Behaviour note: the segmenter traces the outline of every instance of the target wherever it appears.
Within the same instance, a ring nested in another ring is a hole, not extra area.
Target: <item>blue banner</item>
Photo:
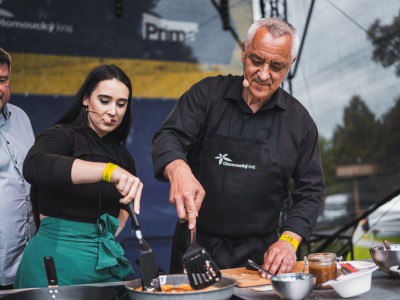
[[[218,12],[209,0],[74,0],[67,1],[45,0],[28,1],[24,0],[2,0],[0,4],[0,46],[10,51],[29,53],[81,56],[125,58],[190,62],[196,62],[200,64],[229,64],[236,43],[230,32],[222,30],[222,24]]]

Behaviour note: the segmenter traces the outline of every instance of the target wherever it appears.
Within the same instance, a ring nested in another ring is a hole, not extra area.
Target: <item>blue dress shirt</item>
[[[28,151],[33,144],[34,140],[34,135],[29,118],[23,110],[11,104],[7,104],[0,113],[0,285],[9,285],[13,283],[16,271],[24,249],[29,239],[34,234],[35,229],[30,198],[30,185],[24,180],[22,168],[25,157]]]

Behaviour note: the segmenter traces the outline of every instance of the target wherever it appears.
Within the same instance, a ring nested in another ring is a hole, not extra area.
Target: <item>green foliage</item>
[[[320,136],[318,142],[321,155],[321,159],[324,172],[324,176],[327,186],[330,186],[335,180],[336,175],[335,174],[335,170],[336,166],[334,154],[332,150],[332,145],[331,141],[325,138]]]
[[[376,20],[368,29],[368,38],[371,42],[374,48],[373,53],[373,60],[381,64],[385,67],[395,65],[396,73],[397,76],[400,77],[400,10],[399,15],[394,18],[392,24],[384,26],[380,24],[380,20]]]
[[[400,158],[399,160],[400,152],[400,97],[396,102],[394,106],[390,111],[383,116],[382,129],[380,133],[382,142],[378,152],[378,159],[383,170],[384,170],[388,173],[396,173],[400,172]]]
[[[344,108],[343,119],[343,125],[338,125],[334,132],[332,140],[325,139],[324,137],[319,137],[319,145],[324,173],[326,183],[330,193],[336,193],[350,190],[349,182],[341,180],[336,177],[336,166],[341,165],[359,163],[368,163],[377,165],[381,174],[393,174],[400,173],[400,97],[396,102],[394,106],[384,115],[381,120],[377,120],[365,103],[359,96],[353,96],[348,106]]]
[[[334,133],[333,140],[333,155],[337,164],[370,163],[374,163],[376,160],[376,148],[379,144],[380,140],[379,132],[381,127],[379,121],[376,121],[374,115],[369,109],[359,96],[353,96],[348,106],[344,109],[343,126],[338,125]]]

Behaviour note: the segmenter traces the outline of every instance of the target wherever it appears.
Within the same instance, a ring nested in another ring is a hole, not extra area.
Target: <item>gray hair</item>
[[[290,35],[292,39],[292,46],[291,53],[292,59],[296,57],[299,47],[300,42],[299,41],[299,37],[296,29],[288,22],[276,17],[269,18],[262,18],[253,23],[248,30],[246,38],[244,42],[245,48],[246,49],[253,39],[255,34],[260,28],[265,27],[274,38],[278,38],[286,34]]]

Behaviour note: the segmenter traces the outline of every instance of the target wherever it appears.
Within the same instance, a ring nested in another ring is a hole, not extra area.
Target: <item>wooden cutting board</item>
[[[221,270],[222,275],[228,277],[232,278],[236,280],[236,287],[248,287],[271,284],[270,280],[265,278],[261,278],[258,271],[249,270],[244,267],[240,268],[228,269]],[[292,271],[292,273],[300,273],[304,266],[305,261],[298,261],[295,267]],[[308,273],[308,268],[306,268],[305,273]]]

